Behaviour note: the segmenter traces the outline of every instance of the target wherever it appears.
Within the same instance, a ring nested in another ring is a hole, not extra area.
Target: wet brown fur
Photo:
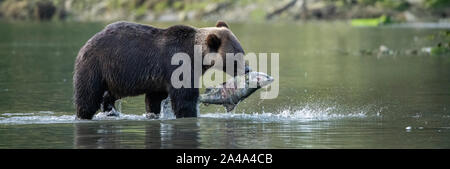
[[[195,88],[173,88],[170,83],[172,72],[179,66],[170,64],[171,58],[175,53],[182,52],[187,53],[193,60],[194,45],[203,45],[203,56],[210,52],[226,53],[224,52],[244,53],[237,39],[231,32],[226,24],[219,22],[215,28],[196,28],[182,25],[178,25],[163,29],[150,26],[127,22],[117,22],[109,25],[95,35],[81,48],[76,59],[74,73],[74,101],[78,119],[91,119],[101,106],[103,111],[109,111],[114,107],[114,103],[117,99],[145,94],[146,111],[159,114],[161,101],[169,95],[172,99],[173,110],[178,118],[183,117],[197,117],[197,102],[199,94],[199,90]]]

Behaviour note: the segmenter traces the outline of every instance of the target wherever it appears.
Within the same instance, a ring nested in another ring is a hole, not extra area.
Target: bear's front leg
[[[171,99],[171,103],[173,111],[175,114],[176,118],[195,117],[197,117],[198,109],[197,103],[198,105],[199,90],[196,88],[183,88],[175,89],[175,88],[171,90],[169,94]]]
[[[121,113],[117,111],[115,107],[115,101],[118,99],[112,95],[109,91],[106,91],[103,96],[103,100],[101,104],[101,111],[108,114],[106,115],[109,116],[119,116],[120,114]]]
[[[151,119],[155,119],[159,118],[160,113],[161,109],[161,102],[168,97],[168,93],[164,92],[152,92],[150,93],[146,93],[145,97],[146,111],[146,117],[150,118]]]

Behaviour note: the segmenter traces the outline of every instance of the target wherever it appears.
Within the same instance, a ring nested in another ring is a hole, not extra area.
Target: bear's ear
[[[216,23],[216,27],[224,27],[229,28],[229,26],[223,21],[219,21]]]
[[[217,51],[219,48],[221,44],[221,40],[219,39],[217,35],[213,34],[209,34],[206,39],[206,42],[210,50],[215,51]]]

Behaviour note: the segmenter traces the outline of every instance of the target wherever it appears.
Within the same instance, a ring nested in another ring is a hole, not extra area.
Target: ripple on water
[[[7,116],[28,116],[38,114],[54,114],[54,112],[48,111],[38,111],[40,112],[32,113],[4,113],[0,115]]]
[[[85,122],[106,121],[129,120],[135,121],[142,120],[149,120],[142,115],[124,114],[120,113],[119,116],[108,116],[104,113],[99,113],[94,116],[93,120],[77,120],[75,115],[45,115],[48,114],[56,114],[53,112],[49,113],[48,111],[44,113],[6,113],[0,114],[8,117],[0,117],[0,124],[43,124],[66,123],[76,123]]]
[[[359,112],[342,114],[334,113],[331,110],[335,108],[315,109],[306,107],[295,110],[287,109],[276,112],[248,113],[218,113],[220,112],[212,113],[204,113],[200,114],[200,117],[205,118],[228,119],[247,120],[267,122],[274,122],[297,121],[302,122],[306,121],[323,120],[349,119],[354,118],[364,118],[368,115],[363,111]],[[77,123],[84,122],[107,121],[121,121],[125,120],[136,121],[149,121],[152,119],[147,119],[144,114],[140,115],[134,114],[127,114],[119,113],[119,116],[107,116],[107,113],[99,113],[94,116],[93,120],[77,120],[75,115],[58,115],[56,113],[49,111],[41,111],[43,112],[27,113],[6,113],[0,114],[0,124],[41,124],[64,123]],[[159,120],[167,120],[174,119],[174,115],[163,114]]]
[[[1,118],[0,120],[0,124],[41,124],[60,123],[71,123],[75,122],[75,116],[73,115],[50,116],[42,115],[38,115],[26,116],[20,115],[18,116],[14,116]]]

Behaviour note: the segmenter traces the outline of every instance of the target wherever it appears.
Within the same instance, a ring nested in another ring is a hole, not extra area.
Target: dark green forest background
[[[342,20],[358,18],[376,18],[382,16],[387,16],[397,22],[447,21],[450,14],[450,0],[0,0],[0,18],[7,20],[59,20],[82,21],[102,21],[125,20],[141,21],[145,22],[154,21],[213,21],[219,19],[230,21],[241,21],[262,22],[270,20],[283,21],[328,20]]]

